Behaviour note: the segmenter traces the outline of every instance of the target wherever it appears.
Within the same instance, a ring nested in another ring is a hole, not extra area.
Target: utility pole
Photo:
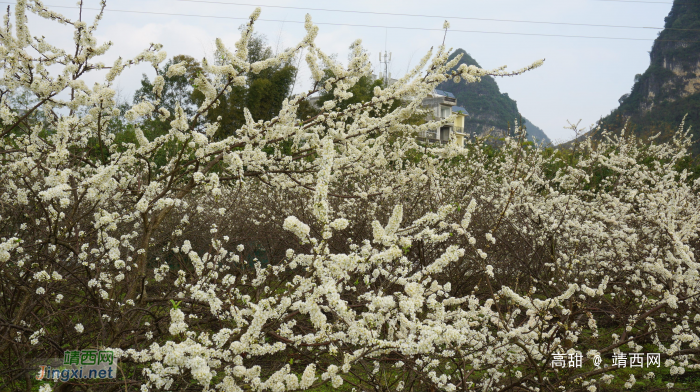
[[[380,64],[384,64],[385,69],[384,76],[385,82],[385,86],[389,86],[390,76],[388,70],[389,63],[391,62],[391,52],[387,53],[386,50],[385,51],[382,59],[382,54],[380,51],[379,56],[379,60]]]

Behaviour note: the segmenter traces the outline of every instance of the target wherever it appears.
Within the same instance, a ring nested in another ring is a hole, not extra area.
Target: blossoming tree
[[[118,112],[113,84],[126,67],[149,62],[158,73],[166,54],[156,43],[131,60],[120,59],[108,66],[96,61],[112,44],[97,42],[94,33],[102,11],[91,25],[51,11],[40,0],[19,0],[0,28],[0,337],[0,390],[30,389],[38,383],[28,373],[34,358],[62,357],[65,350],[111,349],[120,362],[118,379],[45,384],[42,389],[144,390],[291,391],[328,387],[361,390],[595,390],[613,382],[622,365],[596,366],[594,359],[622,353],[658,352],[670,382],[698,368],[700,311],[698,304],[698,184],[674,169],[689,142],[681,131],[673,144],[645,145],[624,136],[581,147],[576,160],[554,170],[556,159],[515,137],[507,137],[497,153],[477,143],[420,146],[413,135],[442,125],[439,121],[414,126],[405,121],[420,108],[422,98],[444,80],[471,83],[486,75],[514,75],[538,66],[541,62],[509,74],[503,68],[490,71],[447,62],[449,51],[441,46],[395,84],[375,90],[371,101],[336,107],[351,96],[348,90],[372,68],[358,41],[347,67],[337,63],[314,44],[318,29],[307,16],[305,40],[272,58],[249,64],[246,51],[259,11],[254,12],[233,51],[216,41],[222,64],[201,63],[203,72],[190,82],[206,97],[192,116],[179,107],[171,114],[158,100],[139,102],[122,115],[133,125],[133,134],[114,127]],[[246,77],[300,55],[302,48],[316,84],[311,91],[291,97],[272,121],[257,121],[246,111],[246,124],[228,137],[215,139],[218,124],[206,118],[226,91],[245,83]],[[26,12],[74,27],[74,49],[62,49],[29,34]],[[301,122],[296,115],[299,104],[320,88],[334,93],[318,115]],[[149,140],[141,127],[148,116],[170,121],[167,133]],[[153,80],[155,97],[159,97],[165,76],[185,74],[184,64],[174,64]],[[630,387],[656,375],[645,368],[643,374],[625,372],[624,386]],[[554,358],[580,355],[580,366],[553,366]],[[19,90],[34,97],[30,106],[18,107],[11,98]],[[88,86],[83,79],[89,72],[106,73],[104,82]],[[333,78],[325,79],[321,67],[331,69]]]

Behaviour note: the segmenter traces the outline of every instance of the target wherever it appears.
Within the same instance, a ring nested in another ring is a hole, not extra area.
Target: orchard
[[[94,38],[102,12],[90,23],[51,11],[40,0],[19,0],[0,28],[0,391],[6,391],[352,391],[582,391],[671,389],[700,376],[699,182],[683,166],[690,142],[682,123],[673,142],[660,144],[614,134],[600,142],[584,141],[566,154],[525,142],[522,130],[494,143],[477,138],[464,144],[424,145],[415,136],[443,124],[439,121],[415,122],[423,98],[444,81],[478,83],[481,77],[517,75],[542,65],[541,60],[514,72],[455,65],[444,45],[425,55],[415,68],[391,86],[375,87],[371,100],[346,105],[353,87],[372,67],[358,40],[346,66],[315,46],[318,29],[307,15],[304,40],[264,61],[248,62],[248,45],[259,10],[251,16],[233,50],[217,40],[217,60],[188,75],[184,61],[160,68],[169,56],[155,43],[135,57],[106,64],[99,61],[112,45]],[[245,108],[245,125],[227,134],[216,133],[221,124],[209,115],[226,95],[245,85],[249,77],[303,56],[316,82],[310,91],[288,97],[272,120],[258,120]],[[38,381],[33,370],[39,358],[62,358],[68,350],[110,350],[120,366],[115,378],[102,380]],[[156,71],[151,97],[121,110],[114,85],[126,68],[148,63]],[[28,12],[74,29],[74,47],[60,48],[29,32]],[[166,79],[180,76],[203,97],[198,107],[166,109],[161,98]],[[299,116],[299,108],[319,91],[333,94],[312,117]],[[660,366],[636,368],[611,359],[658,353]],[[147,127],[154,118],[166,125],[157,134]],[[85,79],[100,74],[104,81],[89,86]]]

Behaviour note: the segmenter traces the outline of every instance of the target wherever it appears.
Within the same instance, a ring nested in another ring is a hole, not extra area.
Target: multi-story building
[[[456,116],[454,122],[443,126],[439,129],[429,130],[418,135],[418,140],[431,144],[437,143],[446,144],[454,137],[457,144],[463,145],[468,136],[465,130],[464,118],[469,115],[465,108],[457,105],[456,97],[451,93],[441,90],[435,89],[429,96],[423,99],[422,104],[423,107],[430,110],[426,117],[426,121],[433,121],[447,119],[453,112]],[[318,101],[319,96],[309,97],[310,104],[319,109]],[[396,83],[396,79],[390,79],[390,84]],[[373,81],[376,79],[375,75],[371,75]]]
[[[432,111],[428,113],[427,120],[432,121],[445,119],[454,113],[456,116],[454,123],[443,125],[440,129],[430,130],[422,133],[418,136],[419,140],[429,143],[438,143],[447,144],[453,137],[459,145],[464,143],[466,135],[464,127],[464,118],[469,115],[466,109],[457,105],[456,99],[452,93],[436,89],[423,100],[423,106]]]

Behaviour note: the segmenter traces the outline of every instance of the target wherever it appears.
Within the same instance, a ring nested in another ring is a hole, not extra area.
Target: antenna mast
[[[381,51],[379,54],[379,60],[380,64],[384,64],[385,71],[384,74],[384,82],[385,86],[389,86],[390,76],[388,72],[388,67],[391,61],[392,57],[392,53],[385,50],[383,57]]]
[[[391,79],[388,70],[389,63],[391,62],[391,52],[387,52],[387,48],[388,28],[385,31],[385,49],[384,54],[382,60],[382,54],[380,50],[379,55],[379,60],[380,64],[384,64],[385,71],[384,74],[384,84],[386,88],[388,86]]]

